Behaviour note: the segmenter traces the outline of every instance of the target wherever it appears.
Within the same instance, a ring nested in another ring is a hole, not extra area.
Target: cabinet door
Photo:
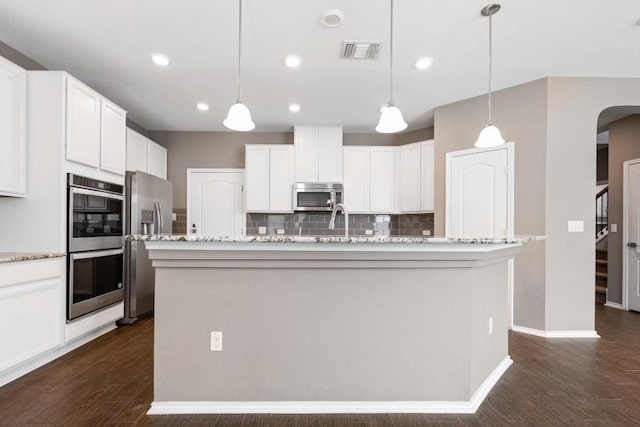
[[[0,57],[0,195],[24,195],[26,191],[26,117],[27,75],[25,70]]]
[[[269,210],[269,145],[246,145],[245,152],[246,193],[246,209],[250,212],[265,212]]]
[[[128,128],[126,130],[126,170],[147,172],[148,168],[147,163],[147,138]]]
[[[370,204],[369,209],[371,213],[389,213],[393,211],[394,191],[394,161],[395,147],[371,147],[369,157],[370,166],[369,183]]]
[[[294,174],[295,152],[293,145],[285,146],[270,146],[269,176],[269,210],[279,212],[293,212],[292,201],[292,187],[294,183]]]
[[[335,182],[339,183],[343,182],[343,136],[342,127],[318,127],[318,182]]]
[[[73,78],[67,78],[67,115],[66,122],[67,126],[66,159],[72,161],[96,168],[99,166],[100,146],[100,108],[101,98],[99,94]]]
[[[101,110],[101,146],[100,169],[120,175],[124,175],[126,163],[126,112],[116,105],[104,99],[103,98]]]
[[[420,189],[421,177],[421,148],[420,143],[414,143],[400,147],[400,207],[402,212],[416,212],[420,211],[421,203],[421,193]]]
[[[295,159],[295,182],[318,182],[318,128],[311,126],[295,126],[294,131]]]
[[[421,157],[422,161],[421,168],[421,211],[434,211],[434,167],[435,145],[433,140],[421,142]]]
[[[147,172],[163,179],[167,179],[167,149],[151,140],[147,140]]]
[[[343,147],[344,155],[344,203],[349,212],[358,213],[369,213],[369,147]]]

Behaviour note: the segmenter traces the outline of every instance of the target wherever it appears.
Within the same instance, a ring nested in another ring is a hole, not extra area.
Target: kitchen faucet
[[[333,230],[335,227],[335,220],[336,214],[339,209],[341,209],[344,215],[345,219],[345,237],[348,237],[348,232],[349,216],[348,211],[342,203],[337,203],[332,205],[332,213],[331,218],[328,229]]]

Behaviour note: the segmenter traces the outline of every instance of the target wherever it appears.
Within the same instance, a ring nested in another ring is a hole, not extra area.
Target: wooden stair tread
[[[595,276],[598,277],[602,277],[606,278],[607,277],[607,273],[605,272],[595,272]]]

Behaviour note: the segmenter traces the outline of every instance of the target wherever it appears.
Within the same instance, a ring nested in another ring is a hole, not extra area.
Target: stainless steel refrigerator
[[[172,230],[172,184],[168,181],[140,171],[133,172],[127,171],[125,178],[125,234],[170,234]],[[118,323],[125,324],[134,323],[137,319],[151,312],[154,306],[155,280],[155,272],[153,268],[143,241],[126,241],[124,257],[125,309],[124,318]]]

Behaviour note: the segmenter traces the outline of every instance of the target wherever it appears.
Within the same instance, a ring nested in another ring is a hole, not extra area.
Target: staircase
[[[596,219],[595,223],[596,227],[595,234],[596,242],[595,289],[597,302],[606,303],[608,260],[607,246],[608,226],[608,186],[607,185],[596,193]]]
[[[596,301],[604,303],[606,302],[607,282],[607,274],[608,254],[606,249],[596,249],[596,260],[595,281]]]

